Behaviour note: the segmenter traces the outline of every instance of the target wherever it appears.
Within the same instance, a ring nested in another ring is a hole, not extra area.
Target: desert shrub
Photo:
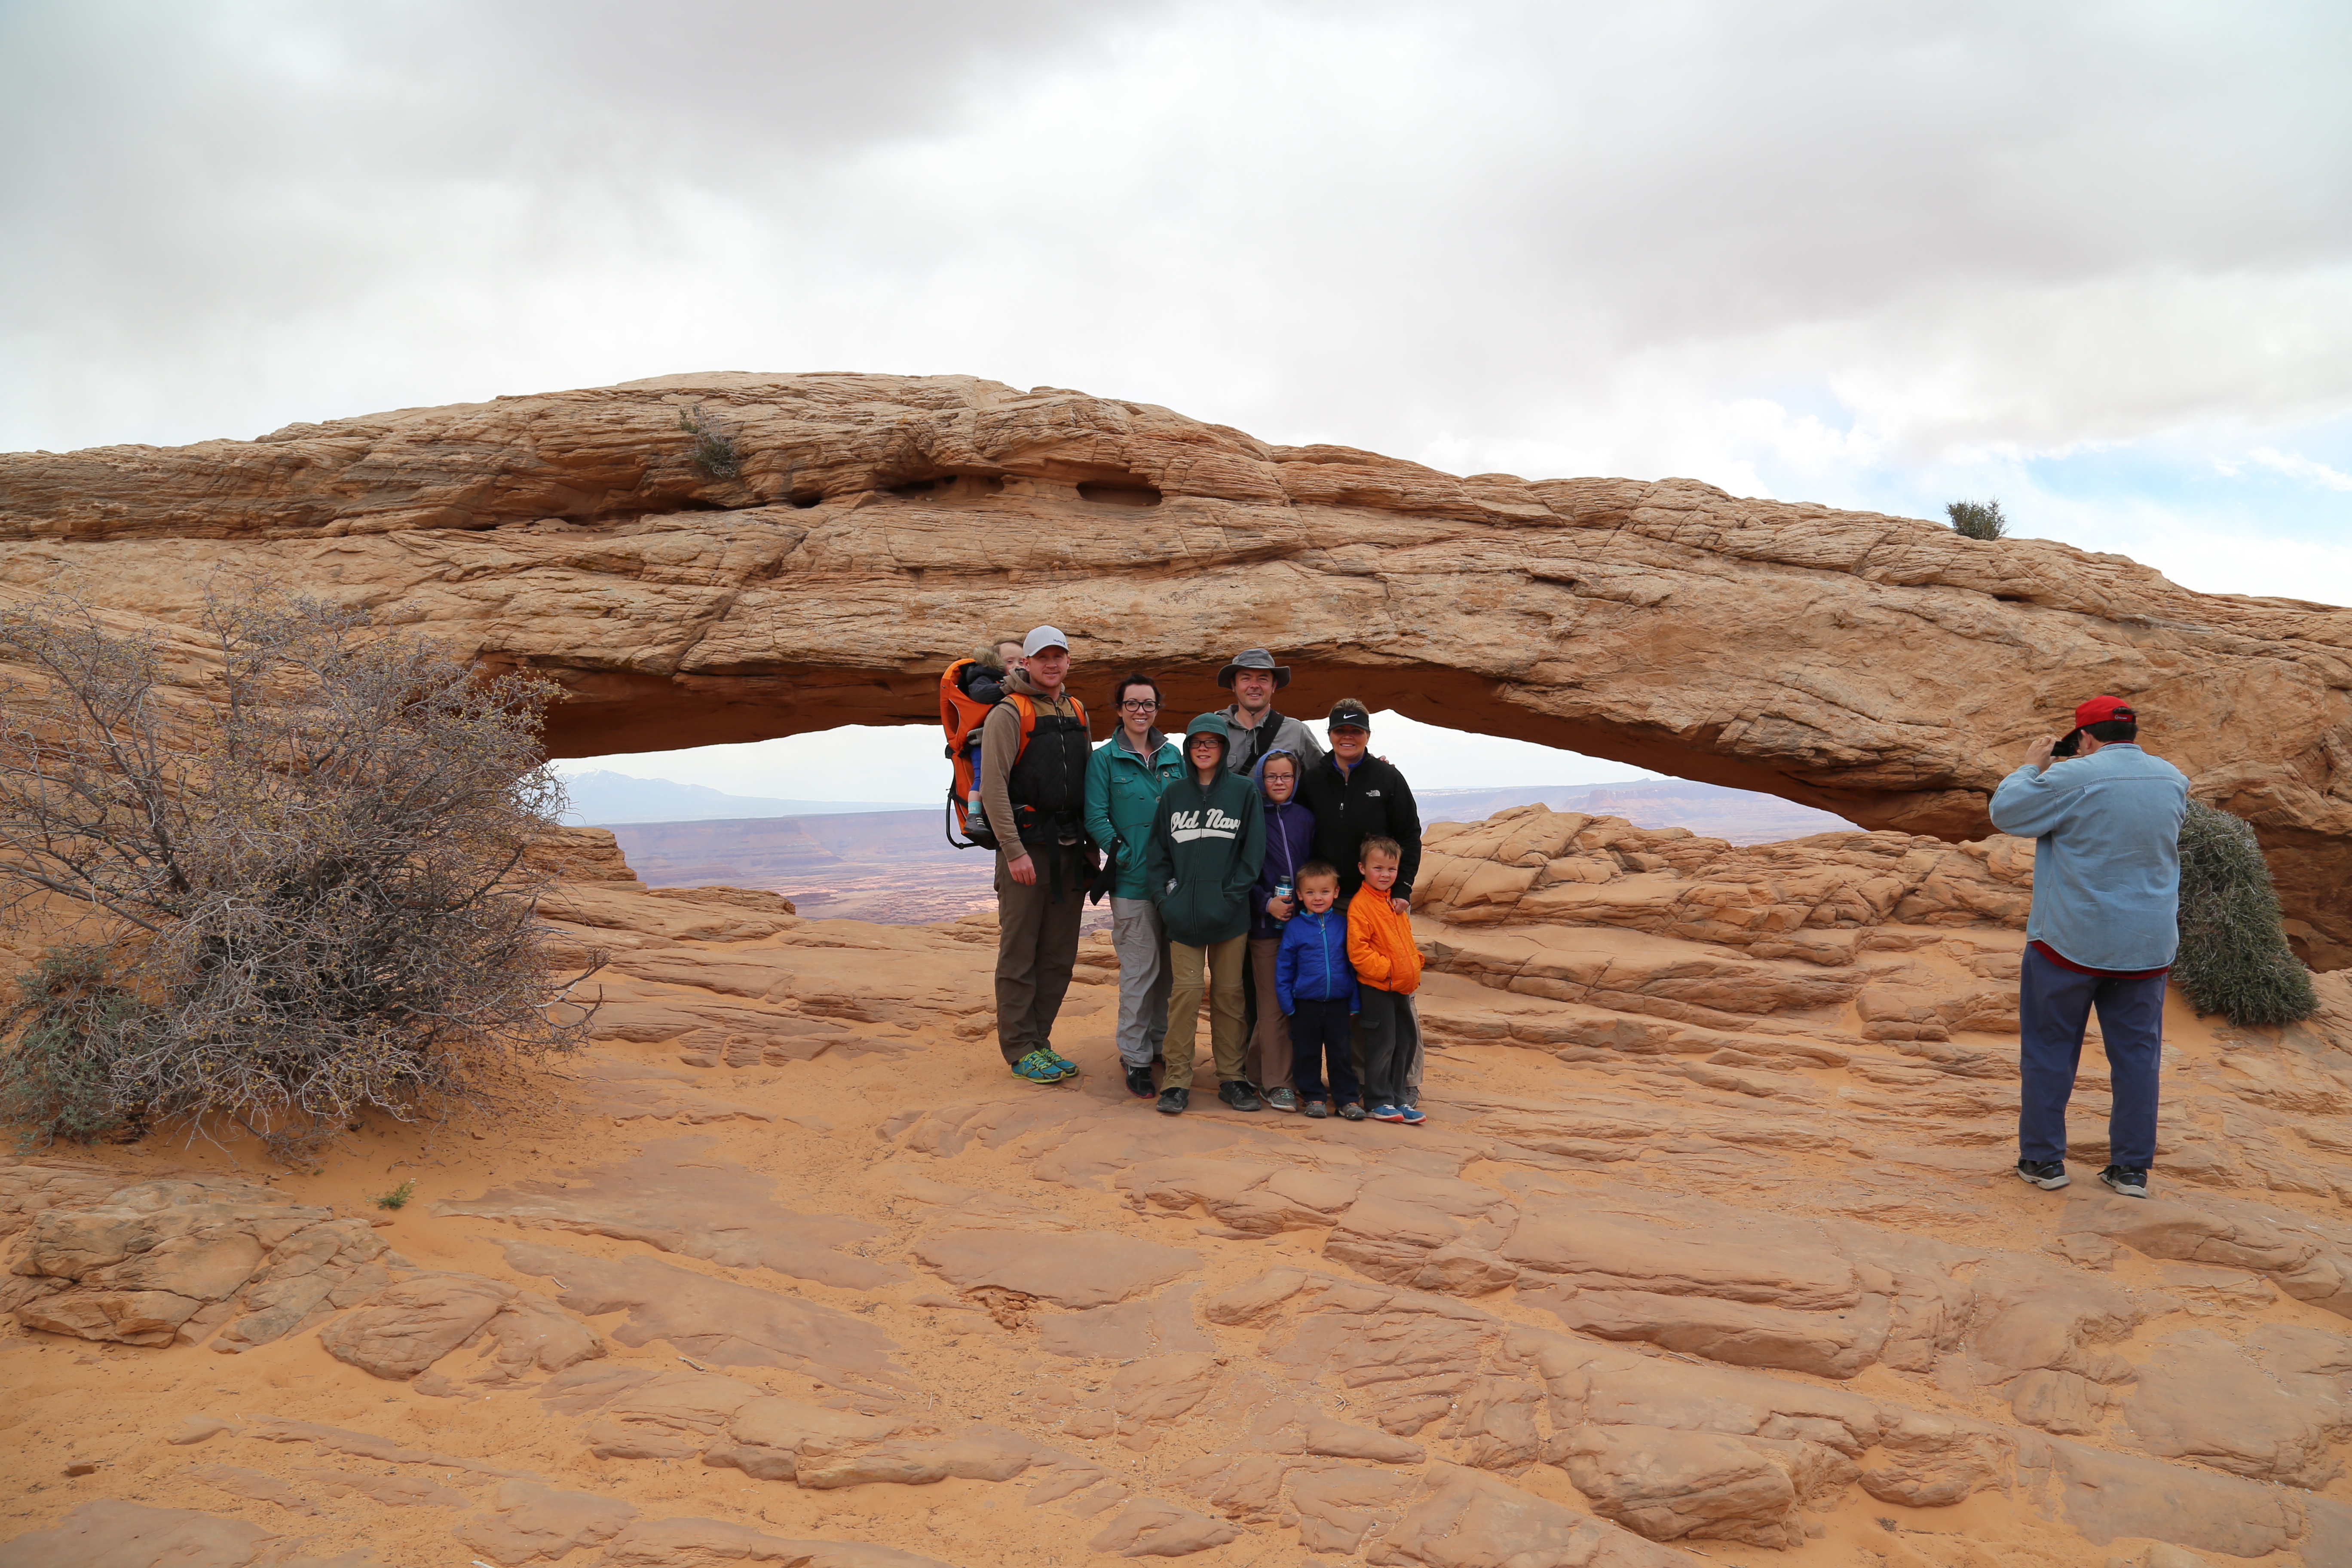
[[[113,979],[116,955],[102,947],[74,944],[50,947],[16,981],[21,1001],[0,1019],[0,1037],[13,1043],[0,1058],[0,1117],[20,1127],[19,1152],[58,1139],[85,1142],[121,1131],[136,1121],[116,1103],[110,1082],[111,1064],[140,1047],[142,1036],[154,1021],[154,1010]]]
[[[733,429],[723,420],[709,413],[699,403],[679,412],[678,427],[693,437],[689,458],[707,477],[728,479],[739,477],[741,471],[741,460]]]
[[[2281,1024],[2309,1016],[2318,1006],[2311,975],[2288,947],[2273,879],[2251,824],[2231,814],[2191,800],[2180,835],[2179,951],[2171,977],[2200,1015],[2221,1014],[2234,1026]]]
[[[1947,510],[1951,528],[1963,536],[1984,541],[1999,540],[2006,536],[2006,522],[1999,500],[1995,499],[1987,502],[1956,501],[1948,504]]]
[[[405,1119],[492,1101],[513,1058],[573,1047],[585,1035],[576,1007],[559,1024],[549,1012],[576,980],[552,979],[536,906],[546,875],[525,862],[524,847],[563,807],[560,783],[542,764],[536,738],[552,688],[533,677],[486,677],[414,635],[371,633],[358,615],[311,602],[277,599],[249,584],[207,598],[200,634],[217,671],[202,702],[167,685],[159,640],[111,631],[85,604],[56,595],[0,613],[0,658],[32,676],[0,687],[0,910],[26,919],[75,910],[77,941],[37,967],[0,1042],[12,1105],[62,1136],[85,1136],[107,1120],[227,1119],[263,1137],[282,1158],[306,1158],[369,1107]]]

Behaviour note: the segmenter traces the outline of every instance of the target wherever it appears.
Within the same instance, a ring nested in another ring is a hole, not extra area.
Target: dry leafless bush
[[[515,1058],[572,1048],[585,1037],[578,1007],[560,1025],[548,1011],[585,974],[552,979],[535,909],[546,878],[525,862],[524,847],[562,810],[562,784],[541,763],[536,738],[552,688],[531,677],[486,678],[413,635],[371,633],[354,613],[250,590],[210,595],[202,635],[221,670],[210,702],[172,701],[156,638],[110,631],[85,603],[59,594],[0,612],[0,658],[32,674],[0,689],[0,914],[71,900],[91,911],[71,945],[55,948],[18,984],[24,998],[0,1032],[0,1110],[43,1136],[81,1136],[166,1118],[231,1120],[264,1138],[281,1158],[307,1159],[367,1107],[406,1119],[483,1102]]]

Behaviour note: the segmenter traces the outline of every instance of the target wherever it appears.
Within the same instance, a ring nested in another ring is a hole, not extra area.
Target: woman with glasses
[[[1120,679],[1112,689],[1118,723],[1110,738],[1094,751],[1087,769],[1085,818],[1088,833],[1105,855],[1110,878],[1114,947],[1120,971],[1120,1000],[1117,1040],[1129,1089],[1141,1099],[1151,1100],[1159,1093],[1153,1074],[1167,1031],[1171,977],[1164,925],[1147,878],[1146,854],[1160,795],[1168,783],[1181,776],[1185,766],[1180,748],[1156,727],[1161,692],[1151,677],[1138,671]]]

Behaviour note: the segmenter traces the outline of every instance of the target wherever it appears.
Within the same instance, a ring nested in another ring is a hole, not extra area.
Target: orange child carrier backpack
[[[945,822],[947,839],[954,847],[994,849],[999,846],[981,802],[982,729],[993,705],[976,700],[962,689],[961,676],[976,660],[967,658],[953,661],[942,674],[940,689],[941,720],[946,740],[945,755],[953,766]],[[1014,759],[1024,750],[1036,724],[1036,708],[1031,697],[1014,691],[1002,700],[1014,704],[1022,721]],[[1087,722],[1084,706],[1072,697],[1081,724]]]

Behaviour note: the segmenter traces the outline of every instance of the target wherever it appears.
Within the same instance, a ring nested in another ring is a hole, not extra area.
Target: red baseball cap
[[[2074,725],[2078,729],[2110,720],[2136,721],[2136,711],[2122,700],[2112,696],[2101,695],[2082,702],[2074,711]]]

